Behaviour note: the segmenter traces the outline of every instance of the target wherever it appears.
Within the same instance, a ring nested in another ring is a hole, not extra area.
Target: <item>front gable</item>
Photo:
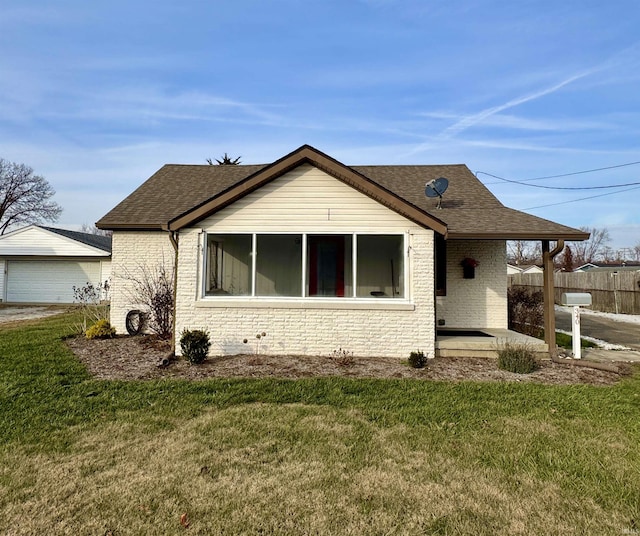
[[[308,163],[304,163],[255,190],[197,223],[199,228],[228,232],[403,232],[411,229],[420,229],[419,225],[332,176],[325,171]]]
[[[305,145],[293,152],[189,211],[171,220],[166,229],[172,231],[194,225],[213,214],[237,202],[246,196],[301,167],[311,166],[351,189],[409,220],[413,221],[422,227],[432,229],[441,234],[446,235],[447,229],[444,223],[421,209],[407,202],[392,192],[345,165],[309,146]]]

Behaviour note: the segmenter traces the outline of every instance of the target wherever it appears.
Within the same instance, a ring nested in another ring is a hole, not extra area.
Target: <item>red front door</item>
[[[331,296],[344,297],[344,264],[345,240],[344,236],[322,235],[324,236],[312,236],[308,237],[309,247],[309,296]]]

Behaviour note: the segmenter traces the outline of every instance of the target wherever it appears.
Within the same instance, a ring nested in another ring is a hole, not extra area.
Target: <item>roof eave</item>
[[[561,231],[555,232],[501,232],[497,233],[491,232],[461,232],[449,231],[447,239],[452,240],[470,239],[485,240],[555,240],[578,241],[589,240],[590,233],[568,232]]]
[[[104,230],[119,231],[160,231],[167,230],[166,225],[156,224],[123,224],[103,222],[98,222],[95,224],[98,229]]]

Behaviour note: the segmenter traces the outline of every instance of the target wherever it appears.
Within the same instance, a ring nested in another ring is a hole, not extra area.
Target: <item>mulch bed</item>
[[[67,344],[85,366],[93,377],[98,379],[137,380],[176,378],[199,380],[210,378],[298,378],[339,376],[353,378],[406,378],[453,381],[494,381],[535,382],[547,384],[574,384],[611,385],[619,381],[619,376],[615,373],[543,361],[539,370],[530,374],[515,374],[498,369],[497,360],[485,358],[438,358],[429,360],[426,368],[413,370],[404,360],[380,357],[354,358],[352,364],[346,365],[326,356],[286,356],[242,355],[219,357],[210,357],[201,365],[192,365],[182,358],[173,358],[165,368],[157,364],[171,352],[168,344],[151,336],[138,336],[121,336],[107,340],[88,340],[82,337],[68,339]]]

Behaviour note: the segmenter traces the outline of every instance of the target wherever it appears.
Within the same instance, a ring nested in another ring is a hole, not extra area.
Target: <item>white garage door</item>
[[[82,287],[89,282],[95,285],[100,284],[100,262],[48,261],[7,261],[7,281],[6,296],[7,302],[58,303],[73,303],[73,286]]]

